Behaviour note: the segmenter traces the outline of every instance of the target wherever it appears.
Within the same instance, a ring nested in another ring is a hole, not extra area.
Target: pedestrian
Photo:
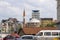
[[[10,35],[13,36],[17,38],[21,37],[17,34],[17,31],[14,32]]]

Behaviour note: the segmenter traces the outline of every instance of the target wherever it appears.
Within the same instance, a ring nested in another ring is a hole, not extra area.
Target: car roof
[[[28,36],[34,36],[32,35],[24,35],[21,37]]]
[[[39,32],[60,32],[60,30],[42,30]]]

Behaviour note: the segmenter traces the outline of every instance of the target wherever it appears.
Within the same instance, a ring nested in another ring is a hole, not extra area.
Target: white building
[[[40,21],[37,19],[34,18],[28,22],[27,23],[27,27],[40,27]]]
[[[39,10],[32,10],[32,18],[40,19],[40,14]]]
[[[18,19],[12,18],[9,19],[5,20],[2,20],[1,25],[3,34],[4,33],[10,33],[15,31],[19,31],[18,30],[20,26],[19,27],[20,23],[17,22],[20,22],[16,20]]]

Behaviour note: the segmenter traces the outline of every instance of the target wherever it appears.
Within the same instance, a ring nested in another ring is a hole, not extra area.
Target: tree
[[[50,27],[55,27],[56,26],[55,23],[50,23],[52,24],[48,24],[45,26]]]
[[[18,34],[20,34],[20,32],[22,29],[22,28],[21,24],[17,25],[19,26],[18,29]]]

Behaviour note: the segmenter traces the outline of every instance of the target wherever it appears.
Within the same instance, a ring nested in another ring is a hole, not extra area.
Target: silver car
[[[24,35],[20,37],[20,40],[34,40],[34,36],[32,35]]]

